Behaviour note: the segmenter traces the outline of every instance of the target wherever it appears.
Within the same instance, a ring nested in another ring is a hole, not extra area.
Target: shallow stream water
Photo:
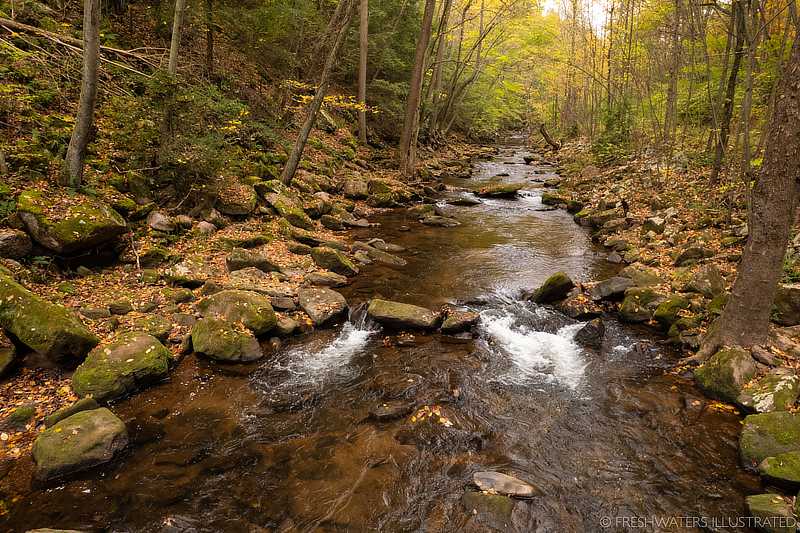
[[[61,485],[23,489],[5,526],[14,531],[43,527],[117,531],[514,531],[581,532],[633,530],[621,517],[638,517],[641,531],[694,530],[689,527],[661,527],[653,520],[698,516],[721,521],[745,514],[743,496],[756,490],[758,480],[737,467],[738,416],[713,409],[689,381],[668,373],[674,357],[645,332],[628,328],[606,316],[607,334],[601,350],[582,349],[573,341],[577,323],[551,310],[519,300],[521,290],[533,288],[558,269],[586,282],[608,275],[613,269],[568,214],[543,207],[539,180],[552,176],[552,167],[524,165],[525,149],[505,146],[492,160],[476,163],[472,178],[446,180],[452,188],[472,189],[492,180],[529,183],[520,200],[487,200],[474,207],[447,206],[444,200],[468,193],[451,190],[442,200],[441,209],[463,222],[456,228],[428,228],[400,212],[379,217],[381,227],[361,230],[359,238],[379,237],[406,248],[407,267],[368,266],[344,292],[354,309],[348,323],[295,340],[265,361],[247,366],[220,366],[189,356],[164,383],[114,407],[131,429],[134,445],[119,462]],[[462,304],[482,314],[475,340],[437,335],[419,335],[399,346],[366,320],[358,304],[376,295],[434,308],[446,303]],[[475,514],[462,503],[474,471],[502,471],[536,485],[542,495],[490,513]],[[408,410],[407,416],[382,422],[370,419],[369,410],[387,401]]]

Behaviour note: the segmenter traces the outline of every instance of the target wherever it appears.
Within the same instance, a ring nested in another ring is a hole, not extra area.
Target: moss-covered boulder
[[[523,504],[507,496],[489,493],[468,491],[463,494],[461,502],[467,513],[470,517],[469,522],[469,531],[509,531],[512,524],[514,509],[517,504]]]
[[[0,420],[0,429],[7,430],[23,430],[27,425],[36,416],[36,408],[34,404],[26,404],[17,407],[12,410]]]
[[[697,383],[708,395],[720,400],[732,403],[737,402],[744,386],[748,382],[756,375],[757,369],[756,363],[748,351],[736,347],[721,349],[694,371],[694,376]]]
[[[99,341],[81,322],[76,315],[62,306],[51,303],[32,293],[8,277],[0,274],[0,326],[26,346],[55,362],[65,362],[82,359]]]
[[[657,321],[664,330],[668,330],[680,317],[680,312],[689,308],[690,302],[684,297],[677,295],[672,295],[665,298],[656,308],[653,314],[653,319]]]
[[[353,276],[359,273],[359,269],[355,265],[345,254],[338,250],[325,246],[320,246],[311,250],[311,255],[315,263],[320,267],[345,276]]]
[[[17,198],[17,207],[19,216],[25,224],[31,236],[41,245],[60,254],[70,254],[82,251],[107,242],[113,239],[126,231],[126,224],[123,218],[110,207],[98,199],[78,194],[70,196],[58,196],[37,190],[26,190]]]
[[[105,402],[129,395],[137,389],[165,378],[169,370],[170,353],[155,337],[142,333],[132,332],[121,334],[111,341],[100,345],[90,352],[86,359],[76,370],[72,377],[72,388],[79,397],[92,396],[97,402]]]
[[[793,451],[800,451],[800,414],[791,413],[786,411],[776,411],[774,412],[750,415],[745,418],[739,442],[740,452],[740,457],[744,466],[755,468],[766,458]]]
[[[571,201],[567,196],[556,191],[546,191],[542,193],[541,200],[544,205],[557,206],[562,205],[566,205]]]
[[[201,287],[211,277],[211,266],[205,262],[201,257],[193,256],[184,259],[170,268],[166,272],[166,277],[169,282],[175,285],[193,288]]]
[[[759,473],[770,481],[785,486],[789,486],[795,488],[800,488],[800,451],[791,451],[764,459],[758,466]]]
[[[475,191],[475,194],[480,197],[493,198],[515,198],[519,195],[519,191],[526,185],[523,183],[500,183],[498,184],[489,184]]]
[[[800,378],[791,368],[774,368],[756,380],[752,380],[744,386],[737,402],[748,410],[760,413],[781,410],[787,410],[794,405],[800,393]]]
[[[368,186],[365,181],[356,179],[350,179],[345,182],[343,186],[342,193],[346,198],[357,200],[365,199],[369,193]]]
[[[255,209],[257,204],[258,196],[253,186],[231,178],[221,179],[218,185],[217,196],[216,209],[224,215],[239,216],[243,216],[251,214]]]
[[[164,343],[168,338],[173,328],[172,322],[163,316],[156,314],[149,314],[136,318],[131,324],[133,331],[143,332],[154,337]]]
[[[193,327],[191,335],[192,345],[195,351],[215,360],[223,362],[248,362],[257,360],[263,357],[263,353],[259,344],[252,332],[243,326],[237,326],[225,320],[217,318],[201,318]]]
[[[800,324],[800,284],[783,284],[778,286],[774,302],[772,319],[777,323],[784,326],[794,326]]]
[[[662,283],[662,279],[656,270],[640,264],[632,264],[622,269],[618,275],[621,277],[631,279],[636,287],[649,287],[658,285]],[[625,250],[616,250],[620,252]]]
[[[16,349],[13,343],[4,332],[0,329],[0,377],[2,377],[12,366],[15,360]]]
[[[369,206],[382,208],[395,207],[406,204],[419,197],[415,191],[402,182],[395,180],[379,178],[370,179],[367,185],[368,193],[367,202]]]
[[[419,306],[379,299],[372,299],[369,304],[367,311],[368,316],[374,320],[384,325],[396,328],[426,329],[428,330],[436,328],[441,318],[441,314]]]
[[[785,498],[778,494],[766,493],[768,494],[753,495],[746,498],[746,505],[751,516],[755,518],[754,523],[758,525],[758,529],[767,533],[795,533],[796,529],[797,521],[794,514],[792,503],[789,499]]]
[[[612,208],[609,209],[593,212],[586,217],[589,225],[595,228],[600,228],[612,220],[620,220],[625,218],[625,212],[620,208]]]
[[[624,298],[619,311],[620,319],[626,322],[633,323],[640,323],[649,321],[651,319],[656,307],[662,296],[652,289],[640,287],[634,287],[626,290]]]
[[[198,311],[205,317],[221,318],[229,322],[239,323],[257,335],[262,335],[275,327],[277,319],[269,298],[256,292],[239,290],[224,290],[206,298],[198,304]]]
[[[542,304],[555,302],[566,298],[575,285],[569,276],[563,272],[558,272],[548,277],[543,284],[529,295],[527,299],[536,303]]]
[[[79,412],[65,419],[39,434],[33,446],[33,456],[36,466],[36,475],[41,479],[52,479],[97,466],[112,460],[115,455],[128,445],[128,434],[124,423],[107,408]]]
[[[713,298],[724,292],[726,284],[721,272],[717,266],[712,263],[700,266],[695,272],[693,272],[685,285],[682,289],[687,292],[694,292],[699,293],[708,298]]]
[[[294,200],[289,196],[275,193],[266,194],[266,200],[277,213],[288,221],[292,225],[307,230],[311,230],[315,227],[313,222],[303,209],[302,205],[298,202]]]
[[[98,409],[100,406],[94,398],[90,397],[86,397],[78,400],[72,404],[59,409],[44,417],[44,425],[48,428],[65,419],[79,412]]]
[[[322,326],[343,315],[348,310],[348,305],[344,296],[337,292],[327,288],[321,287],[304,288],[299,291],[298,298],[300,306],[307,314],[315,326]]]
[[[226,266],[230,272],[252,267],[267,272],[275,272],[280,271],[280,266],[268,257],[259,252],[241,248],[234,248],[226,258]]]

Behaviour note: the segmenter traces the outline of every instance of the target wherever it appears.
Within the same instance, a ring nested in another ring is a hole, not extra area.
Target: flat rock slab
[[[481,471],[473,474],[473,483],[481,490],[518,498],[530,498],[542,495],[542,492],[534,486],[517,478],[499,472],[491,471]]]
[[[372,299],[368,307],[367,313],[372,319],[384,325],[400,328],[431,329],[435,329],[440,319],[440,314],[418,306],[378,299]]]
[[[339,287],[347,285],[348,281],[347,277],[333,272],[313,272],[305,276],[304,281],[312,285],[327,287]]]
[[[388,402],[381,403],[370,409],[370,417],[375,420],[380,421],[386,421],[398,419],[406,416],[410,414],[415,406],[411,403],[402,401],[390,401]]]
[[[346,299],[339,293],[330,289],[321,287],[314,287],[300,290],[299,295],[299,302],[301,307],[309,316],[315,326],[321,326],[342,315],[348,308]]]

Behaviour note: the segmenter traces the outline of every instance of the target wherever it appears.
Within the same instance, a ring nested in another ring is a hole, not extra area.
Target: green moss
[[[663,329],[667,330],[678,320],[680,311],[688,308],[690,304],[685,297],[674,295],[667,298],[659,304],[652,317],[660,324]]]
[[[750,415],[745,418],[742,432],[740,436],[740,455],[744,465],[755,467],[767,458],[791,451],[800,451],[800,415],[783,411],[777,411],[768,413]]]
[[[229,323],[224,320],[216,318],[203,318],[196,323],[192,330],[192,345],[196,351],[217,360],[227,362],[250,361],[257,360],[263,356],[258,342],[251,332],[237,330]]]
[[[727,348],[719,351],[701,366],[695,370],[694,376],[699,386],[708,394],[718,399],[733,403],[737,401],[743,385],[755,376],[757,369],[754,361],[748,351],[738,348]]]

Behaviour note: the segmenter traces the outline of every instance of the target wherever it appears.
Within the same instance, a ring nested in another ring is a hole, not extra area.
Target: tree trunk
[[[206,74],[210,80],[213,77],[214,43],[213,0],[206,0],[205,4],[206,26],[206,55],[205,62]]]
[[[416,160],[416,147],[414,143],[415,131],[418,123],[425,61],[425,57],[429,43],[432,30],[432,23],[435,6],[435,0],[426,0],[421,30],[416,50],[414,66],[410,83],[403,130],[400,142],[399,155],[401,170],[405,176],[413,176]]]
[[[83,49],[83,68],[79,106],[60,181],[62,185],[78,188],[82,184],[84,159],[90,136],[97,92],[97,68],[99,60],[99,8],[100,0],[84,0],[84,10],[83,33],[84,44]]]
[[[180,42],[180,36],[185,5],[186,0],[176,0],[171,40],[170,53],[169,57],[168,72],[171,76],[175,76],[177,69],[178,53]]]
[[[304,149],[324,100],[330,81],[330,76],[340,48],[345,39],[349,24],[352,18],[355,4],[355,0],[341,0],[333,17],[339,18],[336,33],[321,74],[317,89],[304,122],[282,173],[281,180],[287,185],[291,184],[300,162]],[[337,21],[331,21],[331,28],[333,32],[336,28]]]
[[[680,69],[682,48],[680,35],[681,17],[681,0],[674,0],[674,7],[675,10],[673,23],[671,48],[672,56],[669,68],[669,79],[663,129],[663,136],[665,141],[671,149],[674,144],[677,118],[677,106],[678,76]]]
[[[360,9],[360,55],[359,68],[358,91],[358,101],[360,106],[359,113],[359,138],[362,145],[367,143],[366,95],[368,56],[369,14],[368,0],[361,0]]]
[[[444,0],[444,2],[439,30],[439,41],[437,44],[433,75],[431,83],[431,106],[430,129],[433,136],[437,135],[439,119],[439,113],[441,105],[441,91],[444,60],[450,13],[452,6],[452,0]]]
[[[784,257],[800,194],[798,179],[800,175],[800,39],[796,38],[793,47],[792,56],[780,83],[779,97],[769,128],[769,136],[762,169],[753,189],[749,218],[750,235],[746,245],[732,292],[720,318],[714,323],[694,359],[700,361],[707,359],[720,347],[738,345],[746,348],[764,343],[768,336],[770,315],[778,283],[781,277]]]

